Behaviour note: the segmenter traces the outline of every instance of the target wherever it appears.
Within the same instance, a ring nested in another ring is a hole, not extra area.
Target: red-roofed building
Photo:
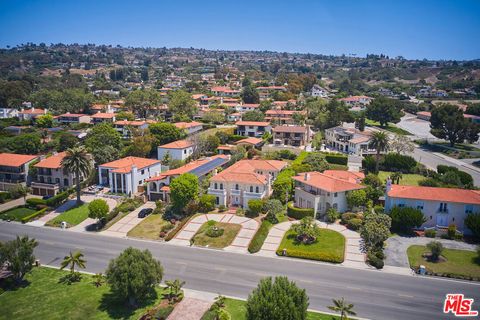
[[[91,120],[90,115],[84,114],[83,114],[66,113],[55,117],[57,118],[56,119],[59,123],[64,124],[70,124],[75,123],[73,124],[84,123],[90,123]]]
[[[369,105],[373,98],[366,96],[350,96],[350,97],[338,99],[341,101],[345,103],[349,108],[356,110],[362,110],[368,105]]]
[[[15,187],[20,184],[25,185],[30,183],[29,169],[29,165],[37,160],[39,156],[33,155],[28,155],[5,153],[0,153],[0,191],[7,191]]]
[[[283,92],[287,91],[287,88],[283,86],[270,86],[266,87],[264,86],[260,86],[262,87],[257,87],[256,90],[258,91],[260,100],[266,100],[272,98],[272,94],[275,92]]]
[[[47,110],[45,109],[37,108],[33,108],[33,107],[29,109],[23,109],[17,113],[20,120],[27,121],[34,120],[36,117],[47,114]]]
[[[235,145],[239,146],[237,145],[248,147],[254,147],[258,149],[259,149],[263,146],[264,142],[264,140],[260,138],[250,137],[235,142]]]
[[[157,159],[162,160],[168,154],[171,160],[179,160],[184,161],[193,154],[194,148],[193,143],[187,140],[179,140],[163,145],[157,147]]]
[[[269,122],[257,121],[239,121],[235,123],[237,127],[235,131],[237,135],[245,136],[250,137],[262,137],[266,132],[270,133],[272,129],[271,126]]]
[[[159,160],[136,157],[128,157],[103,164],[99,166],[99,185],[108,186],[111,192],[116,193],[124,194],[131,196],[143,191],[143,184],[150,178],[155,176],[161,172],[161,163]]]
[[[420,209],[427,220],[422,226],[422,228],[433,228],[446,229],[450,224],[455,224],[458,230],[468,234],[472,232],[463,224],[467,214],[480,212],[480,192],[476,190],[472,190],[455,188],[446,188],[394,185],[389,179],[387,182],[387,190],[385,200],[385,209],[388,213],[394,207],[410,207]]]
[[[101,123],[103,122],[114,123],[116,120],[116,114],[114,113],[105,113],[99,112],[91,116],[92,123],[95,124]]]
[[[304,126],[288,125],[284,125],[280,126],[277,126],[272,129],[273,136],[273,140],[275,145],[280,145],[300,147],[308,144],[311,140],[312,133],[308,125]]]
[[[282,161],[274,160],[240,160],[228,168],[214,176],[210,180],[210,186],[207,193],[216,196],[216,205],[235,206],[240,206],[248,210],[248,201],[252,199],[263,199],[271,194],[271,185],[278,175],[279,172],[286,167],[287,163]]]
[[[203,124],[199,122],[193,121],[191,122],[178,122],[173,124],[179,129],[183,129],[188,134],[186,135],[190,135],[197,132],[202,130],[203,128]]]
[[[238,90],[231,89],[230,87],[222,86],[218,86],[216,87],[212,87],[211,90],[214,95],[224,97],[232,97],[240,95],[240,91]]]
[[[345,212],[348,208],[347,201],[347,194],[352,191],[364,188],[366,187],[360,184],[363,177],[360,173],[337,170],[329,170],[325,173],[315,172],[304,172],[292,178],[295,180],[295,207],[302,208],[309,208],[314,210],[315,216],[323,218],[328,209],[333,208],[341,213]]]

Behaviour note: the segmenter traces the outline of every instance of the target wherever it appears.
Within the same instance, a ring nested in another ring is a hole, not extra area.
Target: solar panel
[[[190,171],[189,173],[195,174],[198,177],[205,175],[217,167],[222,165],[229,161],[227,160],[229,159],[220,158],[216,158]]]

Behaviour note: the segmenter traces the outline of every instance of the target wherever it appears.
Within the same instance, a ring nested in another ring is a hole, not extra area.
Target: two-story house
[[[152,201],[159,200],[170,202],[170,184],[173,179],[185,173],[190,173],[196,175],[200,181],[206,177],[209,174],[220,168],[225,166],[230,159],[229,155],[217,155],[210,157],[205,157],[188,163],[178,168],[159,173],[155,176],[147,180],[147,193],[148,199]]]
[[[345,126],[339,126],[331,128],[325,130],[325,136],[326,144],[329,148],[345,153],[349,154],[353,154],[361,156],[368,154],[373,154],[377,151],[371,147],[371,136],[373,131],[366,129],[363,131],[357,130],[353,125],[349,127]]]
[[[29,185],[30,183],[29,168],[30,164],[34,163],[39,157],[35,155],[26,155],[6,153],[0,153],[0,191],[7,191],[15,187],[20,184],[25,185]]]
[[[161,163],[159,160],[136,157],[128,157],[103,164],[98,167],[99,173],[99,184],[110,188],[110,192],[133,196],[138,193],[144,191],[143,186],[149,178],[152,178],[161,172]]]
[[[188,134],[186,135],[191,135],[202,130],[203,128],[203,124],[199,122],[194,121],[190,122],[178,122],[173,124],[179,129],[183,130]]]
[[[286,125],[281,126],[277,126],[272,129],[273,138],[274,144],[280,145],[293,146],[298,147],[307,145],[311,140],[311,131],[308,125],[304,126]]]
[[[214,95],[224,97],[232,97],[240,95],[240,91],[239,90],[231,89],[230,87],[222,86],[218,86],[216,87],[212,87],[211,90]]]
[[[237,129],[235,130],[237,135],[245,136],[250,137],[262,137],[266,132],[271,133],[272,128],[269,122],[253,121],[240,121],[236,122]]]
[[[366,96],[350,96],[352,97],[343,98],[339,99],[339,101],[344,102],[351,110],[356,111],[363,110],[365,109],[367,105],[369,105],[373,98]]]
[[[164,159],[165,155],[168,154],[171,160],[179,160],[183,161],[192,155],[194,151],[194,147],[193,143],[187,140],[179,140],[163,145],[157,147],[157,159],[161,160]]]
[[[47,114],[47,109],[35,108],[31,107],[33,108],[25,109],[22,108],[18,113],[19,120],[26,121],[34,120],[39,116]]]
[[[239,206],[248,209],[248,201],[252,199],[263,199],[271,194],[271,185],[278,175],[279,172],[286,167],[287,163],[282,161],[274,160],[240,160],[234,164],[211,178],[208,193],[216,197],[216,205],[233,206]]]
[[[282,110],[276,109],[272,109],[274,110],[267,110],[265,114],[266,114],[265,120],[270,122],[279,124],[280,125],[286,125],[294,124],[293,116],[296,112],[304,116],[306,116],[306,112],[304,111]]]
[[[327,98],[329,93],[327,90],[316,84],[312,87],[311,92],[311,96],[314,97]]]
[[[61,153],[56,153],[51,156],[44,159],[33,166],[36,168],[36,178],[31,184],[32,194],[43,196],[53,196],[62,191],[76,185],[75,173],[69,172],[62,167],[62,162],[67,152],[59,152]],[[82,181],[86,178],[80,175],[80,180]],[[89,157],[92,162],[93,165],[93,158]]]
[[[388,212],[394,207],[409,207],[416,208],[422,211],[426,221],[421,228],[429,228],[444,229],[452,224],[456,225],[458,231],[462,231],[468,235],[472,232],[463,224],[467,214],[480,212],[480,192],[477,190],[473,190],[454,188],[446,188],[396,185],[391,183],[388,179],[385,200],[385,211]]]
[[[96,124],[104,122],[112,123],[113,124],[116,120],[116,114],[114,113],[105,113],[99,112],[91,116],[91,120],[93,124]]]
[[[287,88],[283,86],[261,86],[256,88],[257,92],[258,90],[260,100],[266,100],[272,98],[273,93],[276,92],[283,92],[287,91]]]
[[[135,130],[144,130],[148,127],[150,122],[148,121],[137,121],[122,120],[118,121],[114,121],[114,128],[121,134],[123,138],[127,139],[131,137],[132,135],[132,129]]]
[[[359,172],[336,170],[327,170],[322,173],[318,172],[304,172],[292,178],[295,180],[295,199],[294,206],[300,208],[308,208],[313,209],[316,217],[323,217],[328,209],[333,208],[341,213],[345,212],[348,208],[347,201],[347,194],[351,191],[366,188],[360,184],[364,177],[364,174]]]
[[[61,124],[69,124],[90,123],[91,120],[90,115],[84,114],[65,113],[56,117],[57,122]]]

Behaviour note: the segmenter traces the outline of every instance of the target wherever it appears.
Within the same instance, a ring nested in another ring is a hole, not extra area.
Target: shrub
[[[333,208],[329,208],[326,213],[326,218],[327,222],[332,223],[336,221],[340,216],[340,215],[337,211],[337,210]]]
[[[222,236],[224,233],[224,229],[216,227],[215,225],[208,227],[205,233],[208,237],[210,237],[214,238]]]
[[[398,231],[405,232],[409,232],[415,227],[420,227],[426,220],[421,210],[415,208],[405,207],[393,207],[390,212],[390,216],[392,220],[392,229]]]
[[[250,253],[255,253],[259,251],[268,235],[270,229],[272,225],[269,221],[265,220],[263,220],[259,228],[252,239],[249,245],[248,250]]]
[[[384,156],[381,165],[384,170],[389,171],[400,171],[406,173],[412,173],[417,164],[416,160],[413,157],[396,153],[389,153]]]
[[[165,232],[165,233],[169,231],[175,227],[175,225],[170,222],[167,222],[166,224],[161,227],[161,232]]]
[[[301,219],[307,216],[313,217],[314,213],[314,209],[308,208],[300,208],[294,207],[293,203],[291,202],[290,202],[287,207],[287,215],[292,218],[300,220]]]
[[[425,237],[431,238],[435,238],[436,236],[436,231],[433,229],[429,229],[425,231]]]
[[[429,249],[431,254],[430,258],[434,261],[437,261],[439,258],[443,250],[443,246],[441,242],[437,241],[433,241],[427,244],[427,248]]]
[[[220,205],[218,208],[219,212],[225,212],[227,209],[225,205]]]
[[[444,174],[449,171],[458,171],[458,168],[450,166],[442,165],[437,165],[437,172],[440,174]]]
[[[58,194],[53,197],[46,200],[46,205],[47,205],[51,207],[56,207],[65,201],[73,191],[73,189],[72,189],[65,191]]]
[[[478,213],[472,214],[474,213],[471,213],[467,215],[464,222],[467,227],[473,234],[475,236],[478,238],[480,238],[480,214]]]
[[[211,211],[215,208],[215,196],[213,195],[208,194],[204,194],[199,198],[198,203],[200,212],[204,212],[205,213]]]
[[[95,199],[88,204],[89,215],[89,218],[96,219],[102,219],[106,217],[109,211],[109,207],[107,203],[104,199]]]
[[[28,222],[37,217],[45,213],[47,209],[48,208],[44,208],[42,209],[37,211],[29,215],[22,218],[21,221],[23,223],[24,223]]]
[[[29,205],[31,207],[36,207],[38,205],[47,205],[46,200],[45,200],[38,198],[30,198],[26,200],[27,205]]]
[[[0,192],[0,203],[4,203],[7,200],[11,199],[11,194],[8,192]],[[27,201],[28,203],[28,198]]]
[[[354,219],[350,219],[347,223],[347,227],[352,230],[356,231],[359,230],[362,225],[362,220],[357,218],[352,218]]]
[[[354,190],[350,192],[347,193],[347,203],[350,208],[365,206],[365,205],[367,201],[367,195],[365,190],[361,189],[357,190]]]
[[[293,249],[288,249],[285,256],[305,259],[323,261],[327,262],[336,263],[342,263],[344,259],[341,257],[332,253],[324,252],[312,252],[303,250]],[[283,248],[279,248],[276,252],[277,255],[282,256],[283,254]]]
[[[419,186],[430,187],[439,187],[440,185],[440,184],[436,179],[432,178],[427,178],[423,179],[418,182]]]
[[[374,208],[375,213],[379,214],[384,213],[384,207],[381,205],[376,205]]]
[[[382,269],[384,266],[384,261],[376,256],[374,252],[368,252],[367,255],[367,263],[374,267],[378,269]]]
[[[343,224],[347,224],[349,220],[356,218],[358,216],[354,213],[343,213],[341,216],[341,223]]]
[[[367,173],[371,172],[375,172],[376,162],[375,158],[373,156],[367,155],[362,161],[362,168],[364,168]]]
[[[379,177],[377,175],[373,174],[368,174],[363,180],[363,184],[370,186],[374,188],[378,188],[382,186],[383,184]]]
[[[348,157],[340,154],[327,154],[326,156],[325,154],[325,159],[328,163],[342,165],[347,165],[348,161]]]
[[[176,226],[172,229],[165,238],[165,241],[169,241],[175,237],[175,236],[183,227],[189,220],[189,218],[187,217],[178,222]]]
[[[451,223],[448,227],[447,232],[447,234],[450,239],[454,239],[456,235],[457,231],[456,225],[452,224]]]
[[[252,218],[253,217],[257,217],[262,211],[263,205],[263,201],[260,199],[252,199],[248,201],[248,207],[247,216]]]

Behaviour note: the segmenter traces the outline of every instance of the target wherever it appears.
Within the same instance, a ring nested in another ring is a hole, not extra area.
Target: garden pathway
[[[233,252],[247,253],[249,244],[259,226],[258,222],[256,220],[244,217],[238,216],[232,213],[223,213],[219,214],[203,214],[196,217],[189,221],[179,233],[168,243],[179,245],[190,246],[190,241],[204,223],[210,220],[224,223],[241,224],[241,229],[233,241],[230,246],[225,247],[223,250]]]
[[[319,227],[336,231],[340,233],[345,237],[346,241],[345,259],[342,265],[350,267],[364,269],[369,267],[365,263],[365,256],[361,249],[361,236],[356,232],[352,231],[341,225],[337,224],[328,224],[324,222],[316,221]],[[287,221],[273,226],[270,230],[268,235],[260,251],[256,254],[261,256],[274,257],[276,256],[276,252],[282,240],[284,235],[296,221]]]
[[[210,307],[212,304],[212,302],[198,299],[190,297],[184,297],[181,302],[177,305],[170,315],[167,318],[167,320],[200,320],[204,314]]]

